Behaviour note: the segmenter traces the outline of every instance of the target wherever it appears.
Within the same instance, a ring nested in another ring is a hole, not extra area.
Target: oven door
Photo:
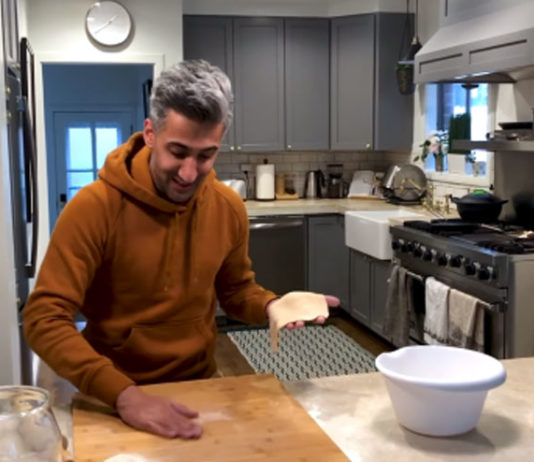
[[[508,306],[507,290],[488,286],[482,282],[472,280],[455,273],[428,265],[421,261],[403,261],[394,257],[393,262],[402,266],[407,270],[407,275],[423,285],[427,277],[431,276],[450,287],[463,292],[479,299],[484,310],[484,352],[498,358],[508,357],[505,350],[506,341],[505,336],[506,328],[506,313]],[[410,324],[410,342],[417,344],[425,344],[422,325],[412,320]]]

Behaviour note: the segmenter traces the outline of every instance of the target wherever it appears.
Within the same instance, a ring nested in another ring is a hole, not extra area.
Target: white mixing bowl
[[[418,433],[434,436],[449,436],[464,433],[475,427],[478,423],[488,390],[502,384],[506,378],[506,372],[501,362],[488,355],[471,350],[453,347],[430,345],[420,345],[401,348],[393,352],[380,354],[376,359],[376,367],[384,375],[388,391],[396,417],[401,425]]]

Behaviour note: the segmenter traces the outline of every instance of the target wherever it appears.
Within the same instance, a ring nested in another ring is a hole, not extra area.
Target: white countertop
[[[414,433],[400,426],[395,418],[383,378],[380,373],[371,373],[313,379],[283,384],[287,390],[294,396],[321,427],[352,461],[393,461],[397,462],[460,461],[525,461],[533,459],[534,450],[534,358],[503,360],[508,376],[503,385],[489,392],[478,425],[468,433],[452,437],[430,437]]]
[[[249,216],[283,215],[300,214],[298,215],[319,214],[342,214],[347,211],[366,210],[393,210],[401,208],[412,211],[425,212],[424,208],[420,205],[414,206],[401,206],[388,203],[384,200],[378,199],[300,199],[296,200],[284,200],[262,201],[247,200],[245,203]]]

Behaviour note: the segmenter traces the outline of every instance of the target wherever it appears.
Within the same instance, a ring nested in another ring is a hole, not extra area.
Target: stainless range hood
[[[528,0],[453,0],[443,0],[442,9],[450,8],[449,17],[445,16],[439,29],[423,46],[415,57],[414,82],[419,83],[444,82],[465,83],[514,83],[515,81],[534,77],[534,0]],[[454,14],[452,8],[456,8],[456,18]]]

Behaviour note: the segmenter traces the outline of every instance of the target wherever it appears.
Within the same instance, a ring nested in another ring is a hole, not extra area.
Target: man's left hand
[[[330,295],[324,295],[326,301],[329,308],[335,308],[340,305],[340,301],[338,297]],[[305,321],[298,321],[289,323],[284,326],[286,329],[291,330],[297,328],[301,328],[305,325]],[[312,322],[316,324],[325,324],[326,318],[322,316],[318,316],[320,317],[315,318]],[[269,306],[272,302],[272,301],[267,304],[266,309],[267,315],[269,312]]]

